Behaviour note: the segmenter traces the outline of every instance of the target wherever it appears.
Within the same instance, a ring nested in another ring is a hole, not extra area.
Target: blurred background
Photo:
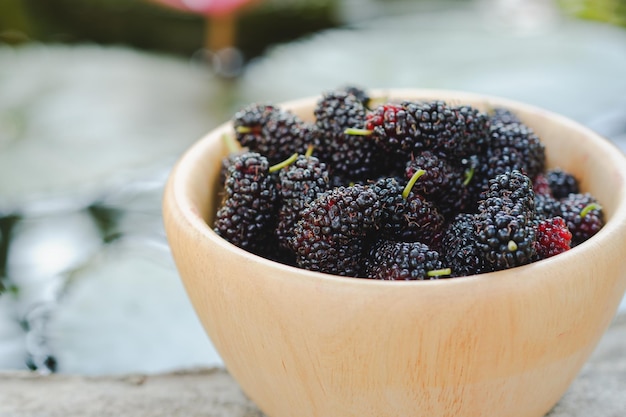
[[[253,101],[276,102],[324,91],[350,83],[364,87],[414,87],[460,89],[521,100],[563,114],[585,124],[626,150],[626,0],[337,0],[1,0],[0,5],[0,370],[15,369],[86,374],[148,373],[222,364],[195,317],[173,266],[161,222],[161,192],[170,168],[185,149],[210,129],[228,119],[240,106]]]

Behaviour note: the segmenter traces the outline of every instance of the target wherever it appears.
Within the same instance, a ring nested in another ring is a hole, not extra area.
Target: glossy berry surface
[[[330,185],[329,172],[325,164],[315,157],[301,155],[289,166],[279,171],[278,176],[278,188],[280,199],[280,208],[278,212],[278,223],[276,231],[277,237],[281,246],[288,248],[288,238],[292,236],[295,223],[303,210],[322,193],[328,190]]]
[[[588,193],[582,194],[570,194],[565,199],[561,200],[558,215],[564,219],[568,228],[572,234],[572,247],[576,246],[587,240],[598,232],[604,226],[604,214],[602,208],[596,199]]]
[[[441,247],[442,260],[445,265],[451,269],[451,277],[458,277],[478,274],[494,270],[486,260],[483,254],[476,238],[476,224],[477,219],[475,215],[463,213],[457,215],[446,228],[444,232]]]
[[[559,168],[548,170],[545,175],[553,196],[560,199],[568,197],[571,194],[578,194],[580,191],[577,179],[572,175]]]
[[[306,123],[294,114],[271,105],[250,105],[239,111],[235,116],[233,120],[236,138],[240,145],[251,151],[260,153],[267,158],[270,164],[275,164],[286,159],[294,153],[304,153],[309,145],[319,146],[319,134],[312,124]]]
[[[278,196],[274,177],[269,174],[269,162],[264,156],[253,152],[249,152],[240,155],[234,160],[227,170],[223,203],[216,214],[214,225],[215,232],[233,244],[257,254],[263,254],[273,236],[276,225],[278,207],[277,202]]]
[[[322,93],[307,121],[275,105],[259,103],[244,107],[233,117],[233,136],[243,148],[223,159],[220,176],[223,186],[223,200],[215,215],[214,229],[220,236],[246,250],[289,265],[334,275],[389,280],[420,280],[468,276],[512,268],[557,255],[588,240],[604,226],[603,206],[591,195],[580,191],[585,178],[578,178],[560,168],[546,168],[546,149],[537,133],[510,109],[486,105],[477,107],[435,99],[420,101],[380,101],[372,98],[367,90],[351,85]]]
[[[490,181],[490,187],[485,199],[480,202],[475,229],[476,237],[485,260],[496,270],[501,270],[530,263],[535,258],[535,247],[536,233],[533,222],[535,217],[534,195],[530,179],[518,171],[512,171],[498,176]]]
[[[383,280],[423,280],[438,279],[441,275],[436,273],[443,270],[443,265],[439,258],[438,252],[430,250],[427,245],[419,242],[381,241],[374,245],[369,254],[366,276],[368,278]],[[448,274],[444,272],[444,276]]]
[[[366,235],[377,226],[381,215],[381,204],[375,193],[371,188],[359,185],[348,187],[338,187],[321,194],[305,208],[294,227],[293,235],[288,241],[290,247],[296,256],[297,265],[306,269],[340,275],[356,276],[360,273],[363,249]]]

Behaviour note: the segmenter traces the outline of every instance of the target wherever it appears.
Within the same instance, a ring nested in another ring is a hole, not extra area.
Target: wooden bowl
[[[227,152],[221,136],[232,131],[228,122],[208,134],[184,154],[170,175],[164,198],[164,220],[172,253],[195,310],[226,366],[248,396],[270,417],[346,417],[473,416],[540,417],[550,410],[570,385],[613,317],[626,288],[626,159],[616,147],[587,128],[556,114],[510,100],[457,92],[429,90],[379,90],[374,93],[393,99],[442,99],[449,102],[471,104],[483,110],[491,106],[509,107],[531,126],[546,144],[548,165],[565,169],[579,178],[582,190],[593,193],[602,203],[607,221],[603,229],[588,241],[558,256],[518,268],[464,278],[433,281],[392,282],[340,277],[298,269],[255,256],[225,241],[212,231],[210,226],[218,202],[216,195],[221,159]],[[316,97],[283,104],[300,116],[311,120]]]

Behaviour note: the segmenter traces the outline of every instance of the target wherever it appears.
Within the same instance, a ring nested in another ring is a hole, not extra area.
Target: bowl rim
[[[344,285],[395,287],[402,286],[434,286],[473,285],[478,282],[502,281],[505,275],[513,277],[535,268],[558,268],[558,265],[572,261],[582,253],[599,246],[614,235],[618,238],[626,229],[626,155],[613,142],[595,132],[591,129],[567,117],[537,106],[498,96],[446,89],[398,88],[373,88],[367,90],[371,97],[385,97],[393,99],[418,97],[430,97],[450,102],[483,101],[485,105],[499,106],[521,110],[528,113],[542,114],[559,124],[567,126],[593,138],[595,144],[604,148],[603,153],[609,156],[615,169],[620,173],[622,180],[621,187],[614,192],[619,193],[619,199],[612,216],[598,232],[588,240],[573,248],[556,256],[509,269],[455,278],[424,280],[393,281],[375,280],[359,277],[347,277],[309,270],[276,262],[242,249],[222,238],[212,229],[186,192],[185,182],[189,179],[190,173],[201,158],[206,147],[218,140],[232,129],[232,121],[227,121],[208,132],[188,148],[176,162],[169,175],[163,200],[165,211],[170,203],[177,215],[196,234],[225,250],[243,259],[249,259],[266,267],[281,270],[291,276],[297,275],[302,279],[321,280],[329,282],[339,282]],[[276,103],[281,108],[292,109],[313,103],[320,98],[321,94]]]

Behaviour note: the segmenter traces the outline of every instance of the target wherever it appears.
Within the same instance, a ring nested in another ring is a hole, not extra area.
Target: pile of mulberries
[[[488,112],[469,106],[439,100],[384,102],[358,87],[348,86],[321,94],[310,121],[272,104],[251,104],[234,114],[232,140],[237,142],[239,151],[224,158],[221,174],[223,185],[222,198],[213,226],[216,233],[233,244],[258,255],[299,268],[342,276],[386,280],[428,280],[468,276],[511,268],[552,257],[582,243],[598,232],[605,222],[602,207],[595,197],[582,191],[576,178],[561,168],[547,168],[544,144],[531,127],[524,124],[523,118],[506,108],[491,108]]]

